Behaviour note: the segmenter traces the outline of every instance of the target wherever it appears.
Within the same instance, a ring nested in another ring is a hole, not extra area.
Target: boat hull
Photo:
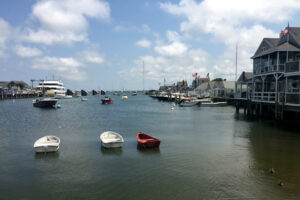
[[[56,104],[57,104],[57,100],[55,99],[51,99],[47,100],[35,100],[35,102],[33,102],[33,106],[35,107],[46,108],[55,108]]]
[[[53,152],[57,152],[59,150],[59,146],[48,146],[44,145],[46,146],[42,146],[36,147],[34,148],[36,153],[44,153]]]
[[[138,132],[137,137],[137,141],[139,146],[145,148],[150,148],[159,147],[161,142],[159,139],[153,137],[141,132]]]
[[[201,102],[199,101],[193,101],[189,102],[183,102],[178,105],[182,107],[187,107],[200,106],[201,104]]]
[[[227,102],[217,102],[213,103],[203,103],[202,102],[201,107],[218,107],[227,106],[228,105]]]
[[[110,100],[104,99],[100,100],[102,101],[102,104],[113,104],[115,102],[113,100],[109,99]]]
[[[107,148],[121,148],[123,143],[124,142],[119,142],[105,143],[102,142],[101,146],[102,144],[102,147]]]

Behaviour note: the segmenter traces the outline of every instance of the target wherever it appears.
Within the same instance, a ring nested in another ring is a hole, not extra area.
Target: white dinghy
[[[100,139],[102,143],[102,146],[105,148],[111,148],[122,147],[122,145],[124,141],[123,137],[119,134],[115,132],[111,131],[105,131],[107,132],[103,132],[100,136]]]
[[[41,138],[40,138],[35,142],[33,147],[34,147],[36,153],[45,152],[54,152],[58,151],[60,143],[60,138],[56,137],[58,136],[48,135],[50,136],[45,136]]]

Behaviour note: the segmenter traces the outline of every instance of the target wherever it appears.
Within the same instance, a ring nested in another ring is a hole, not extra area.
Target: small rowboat
[[[111,131],[107,131],[105,132],[104,132],[100,135],[100,139],[102,143],[102,146],[105,148],[113,148],[122,147],[122,145],[124,141],[123,137],[119,134],[115,132]]]
[[[159,147],[161,141],[158,139],[148,135],[142,132],[138,132],[137,135],[137,139],[138,145],[145,148],[158,147]]]
[[[36,153],[43,152],[55,152],[59,150],[60,142],[60,138],[56,137],[58,136],[48,135],[50,136],[45,136],[41,138],[40,138],[35,142],[33,147],[34,147]]]

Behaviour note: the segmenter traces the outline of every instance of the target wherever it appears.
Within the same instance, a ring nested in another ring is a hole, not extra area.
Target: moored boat
[[[189,100],[187,101],[181,101],[179,104],[179,106],[183,107],[187,107],[200,106],[202,102],[198,100]]]
[[[123,94],[122,97],[122,99],[128,99],[128,96],[125,94]]]
[[[82,99],[81,97],[81,101],[88,101],[88,99],[83,97]]]
[[[106,98],[105,96],[102,100],[101,98],[102,104],[113,104],[114,102],[112,99],[106,96]]]
[[[43,99],[37,99],[33,100],[33,105],[34,107],[49,108],[55,108],[57,104],[58,100],[56,99],[49,98],[45,98]]]
[[[228,105],[227,102],[204,102],[206,103],[201,103],[201,107],[219,107]]]
[[[139,146],[146,148],[159,147],[159,146],[161,142],[159,139],[155,138],[144,133],[139,131],[136,138]]]
[[[41,138],[40,138],[35,142],[33,147],[34,147],[36,153],[45,152],[55,152],[59,150],[60,142],[60,138],[56,137],[58,136],[48,135],[50,136],[45,136]]]
[[[70,95],[60,94],[56,94],[58,95],[55,95],[55,99],[70,99],[73,97]]]
[[[100,139],[102,143],[102,147],[107,148],[115,148],[122,147],[122,145],[124,141],[123,137],[119,134],[115,132],[111,131],[105,131],[107,132],[103,132],[100,136]]]

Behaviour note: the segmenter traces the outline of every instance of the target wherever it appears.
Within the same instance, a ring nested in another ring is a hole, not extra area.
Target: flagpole
[[[288,62],[288,57],[289,43],[289,23],[288,21],[287,34],[287,55],[286,62]]]

